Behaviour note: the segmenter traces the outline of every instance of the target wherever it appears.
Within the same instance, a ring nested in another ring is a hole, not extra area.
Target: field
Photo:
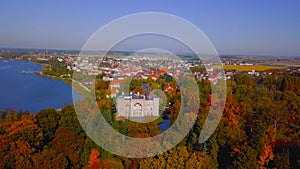
[[[264,71],[274,69],[283,69],[287,67],[281,66],[275,66],[259,65],[224,65],[224,69],[226,70],[230,70],[245,71],[252,71],[254,69],[256,71]]]

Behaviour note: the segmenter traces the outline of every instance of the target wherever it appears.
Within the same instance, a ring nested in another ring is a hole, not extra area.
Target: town
[[[88,55],[81,55],[79,51],[45,50],[13,49],[2,49],[0,52],[0,60],[14,59],[15,60],[26,60],[44,64],[49,64],[49,69],[56,64],[60,65],[62,69],[66,70],[64,74],[58,75],[61,77],[71,77],[73,72],[79,73],[87,77],[100,76],[105,81],[110,81],[113,89],[126,77],[132,77],[136,79],[145,79],[149,78],[156,80],[166,73],[175,78],[192,73],[197,80],[208,80],[216,84],[221,77],[226,80],[230,79],[235,74],[247,74],[254,78],[267,75],[288,73],[291,74],[297,74],[300,70],[300,58],[294,57],[270,57],[248,56],[220,56],[222,65],[212,63],[209,65],[204,65],[200,59],[192,56],[184,55],[176,57],[171,56],[168,54],[153,54],[149,53],[133,54],[126,52],[119,52],[104,54],[100,52]],[[95,78],[86,78],[84,79],[79,79],[82,84],[89,85],[95,81]],[[170,88],[166,87],[166,90],[171,90]],[[223,73],[221,68],[225,71]]]
[[[121,86],[125,79],[131,79],[149,81],[157,81],[161,78],[169,78],[169,82],[162,85],[161,83],[156,86],[166,93],[175,93],[180,92],[180,86],[170,82],[170,79],[178,79],[182,77],[189,76],[193,77],[198,81],[207,81],[214,85],[220,80],[228,80],[237,74],[243,74],[251,77],[255,79],[263,78],[268,75],[281,75],[285,73],[298,76],[300,75],[300,58],[272,58],[237,56],[221,56],[221,66],[215,63],[205,64],[194,56],[174,56],[169,54],[155,53],[134,53],[118,52],[106,54],[99,53],[82,55],[77,51],[69,52],[44,50],[35,52],[30,51],[16,50],[12,51],[3,49],[0,53],[0,59],[5,60],[26,60],[44,65],[44,70],[37,74],[66,81],[74,84],[77,83],[81,86],[75,89],[80,91],[91,92],[97,81],[101,80],[109,83],[109,93],[107,93],[106,98],[111,98],[116,100],[116,109],[118,119],[131,118],[131,119],[149,116],[158,117],[163,112],[159,112],[159,98],[150,94],[150,87],[149,83],[142,83],[142,89],[138,92],[130,91],[125,92]],[[22,71],[23,74],[30,71]]]

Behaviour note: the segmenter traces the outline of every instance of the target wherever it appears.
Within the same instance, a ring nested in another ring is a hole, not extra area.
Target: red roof
[[[110,80],[110,85],[114,85],[121,84],[122,80],[112,80],[111,82]]]
[[[159,68],[160,72],[168,72],[170,71],[166,68],[160,68],[160,70]]]

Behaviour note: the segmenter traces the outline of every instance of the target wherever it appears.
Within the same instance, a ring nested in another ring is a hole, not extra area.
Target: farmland
[[[287,67],[283,66],[277,66],[261,65],[224,65],[224,69],[226,70],[230,70],[245,71],[249,71],[253,70],[258,71],[263,71],[275,69],[283,69]]]

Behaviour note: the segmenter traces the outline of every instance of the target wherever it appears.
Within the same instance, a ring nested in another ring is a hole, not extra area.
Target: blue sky
[[[213,43],[220,54],[270,55],[300,56],[300,1],[255,0],[246,2],[236,0],[222,1],[189,1],[161,0],[142,1],[140,0],[123,0],[83,1],[67,0],[63,1],[55,0],[45,0],[41,1],[35,0],[28,1],[16,0],[0,1],[0,47],[37,48],[72,49],[80,49],[88,38],[96,31],[107,23],[125,15],[141,12],[161,12],[173,14],[183,18],[193,23],[204,32]],[[142,42],[137,42],[131,46],[127,46],[129,50],[134,49],[134,45],[138,45]]]

